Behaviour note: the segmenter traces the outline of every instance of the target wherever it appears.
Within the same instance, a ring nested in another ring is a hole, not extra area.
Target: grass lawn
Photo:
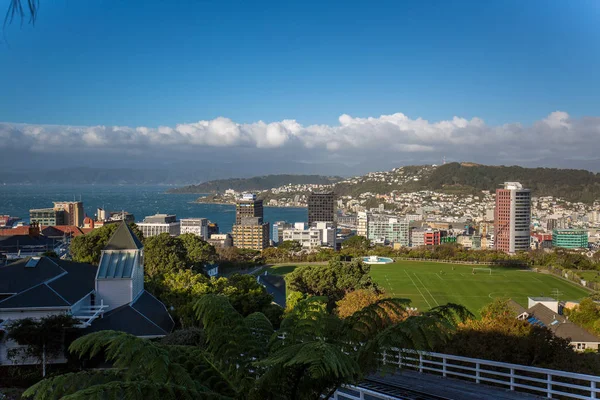
[[[450,302],[464,305],[473,313],[478,314],[482,307],[496,297],[509,297],[527,309],[527,297],[548,296],[556,298],[557,289],[559,300],[578,300],[589,295],[588,291],[571,283],[553,276],[514,268],[492,267],[492,274],[487,271],[478,271],[473,275],[473,265],[455,265],[429,262],[402,261],[394,263],[381,265],[371,265],[371,276],[389,295],[411,299],[414,306],[422,310]]]
[[[481,308],[496,297],[509,297],[527,309],[527,297],[549,296],[554,298],[557,289],[559,300],[579,300],[589,295],[588,291],[574,284],[550,275],[512,268],[492,267],[492,273],[486,270],[477,271],[473,276],[473,265],[456,265],[431,262],[401,261],[395,263],[380,265],[371,265],[371,275],[387,295],[411,299],[414,306],[422,311],[438,305],[450,302],[464,305],[472,312],[478,315]],[[291,264],[269,266],[267,270],[269,274],[286,275],[303,263]]]
[[[590,270],[592,271],[575,271],[576,274],[585,280],[591,282],[596,282],[596,283],[600,282],[600,271]]]

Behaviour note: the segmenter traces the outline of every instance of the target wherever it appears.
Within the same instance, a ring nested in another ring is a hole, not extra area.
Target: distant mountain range
[[[289,184],[297,185],[306,184],[334,184],[344,179],[340,177],[330,177],[318,175],[300,175],[282,174],[280,175],[270,175],[247,178],[236,178],[215,180],[196,185],[191,185],[175,189],[170,189],[168,193],[192,193],[196,194],[221,193],[228,189],[232,189],[236,191],[260,191],[282,186]]]
[[[438,166],[410,166],[397,168],[390,171],[376,172],[351,178],[327,177],[316,175],[271,175],[240,179],[222,179],[170,190],[171,193],[221,193],[228,189],[239,191],[262,191],[288,184],[331,184],[334,191],[339,195],[355,195],[368,192],[379,194],[389,193],[394,190],[405,192],[428,190],[447,193],[464,194],[475,194],[483,190],[493,191],[505,182],[514,181],[520,182],[527,188],[531,189],[534,196],[548,196],[559,197],[569,201],[591,203],[600,199],[600,174],[584,170],[545,168],[527,168],[516,166],[490,166],[472,163],[449,163]]]

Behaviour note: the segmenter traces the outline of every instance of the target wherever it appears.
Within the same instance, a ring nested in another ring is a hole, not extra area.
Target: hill
[[[210,181],[196,185],[191,185],[179,188],[169,190],[168,193],[192,193],[196,194],[217,193],[221,193],[228,189],[239,191],[265,190],[290,184],[294,185],[315,184],[335,184],[343,179],[339,177],[331,177],[316,175],[297,175],[286,174],[282,175],[272,175],[260,176],[249,178],[243,178],[223,179]]]
[[[394,190],[401,192],[414,192],[424,190],[457,194],[474,194],[483,190],[493,191],[505,182],[512,181],[519,181],[527,188],[531,189],[534,196],[548,196],[559,197],[572,202],[592,203],[600,197],[600,174],[584,170],[548,168],[527,168],[516,166],[490,166],[471,163],[450,163],[440,166],[418,166],[402,167],[389,171],[372,173],[359,177],[347,179],[336,184],[334,190],[339,195],[357,195],[368,192],[379,194],[389,193]]]

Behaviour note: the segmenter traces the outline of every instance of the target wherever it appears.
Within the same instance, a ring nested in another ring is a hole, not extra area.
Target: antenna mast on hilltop
[[[446,158],[447,157],[443,156],[442,165],[445,165],[446,163]]]

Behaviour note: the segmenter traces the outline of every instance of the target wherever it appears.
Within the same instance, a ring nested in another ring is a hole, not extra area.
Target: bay
[[[133,213],[137,222],[141,222],[145,216],[152,215],[156,213],[176,214],[178,218],[185,218],[202,217],[218,224],[221,232],[230,232],[235,220],[235,206],[230,205],[193,203],[201,195],[193,194],[168,194],[164,192],[172,187],[165,185],[84,185],[50,184],[46,185],[0,185],[0,215],[18,216],[28,223],[30,209],[53,207],[53,201],[66,201],[81,200],[84,204],[84,211],[89,216],[93,218],[98,207],[110,211],[118,211],[123,210]],[[307,222],[307,209],[301,208],[264,207],[264,220],[272,224],[277,221],[300,222]]]

